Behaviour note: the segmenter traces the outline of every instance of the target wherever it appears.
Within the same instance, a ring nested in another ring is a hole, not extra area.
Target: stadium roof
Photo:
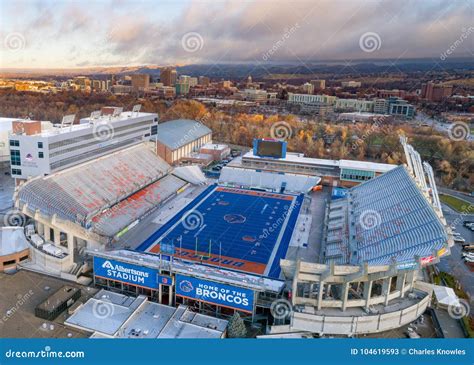
[[[23,227],[0,227],[0,256],[5,256],[17,253],[29,248],[24,232]]]
[[[333,160],[312,158],[306,157],[300,153],[287,153],[286,158],[279,158],[263,157],[254,155],[253,151],[248,151],[243,157],[247,159],[259,159],[275,161],[299,163],[304,164],[328,166],[332,167],[347,168],[383,172],[389,171],[397,167],[396,165],[370,162],[365,161],[345,160]]]
[[[210,129],[198,121],[185,119],[178,119],[159,124],[158,127],[158,131],[157,140],[168,147],[173,150],[177,149],[199,138],[212,133]]]
[[[355,264],[360,264],[367,262],[372,265],[384,265],[394,263],[414,263],[416,257],[423,258],[429,257],[448,245],[448,237],[443,224],[431,205],[404,166],[400,166],[384,174],[349,190],[346,198],[338,200],[331,204],[329,216],[329,232],[326,247],[326,260],[342,264],[348,263]]]
[[[27,204],[30,210],[40,210],[44,215],[51,216],[56,214],[61,218],[84,225],[89,219],[103,210],[110,207],[166,175],[171,169],[169,165],[144,144],[140,144],[117,152],[50,175],[45,177],[39,177],[25,183],[20,189],[18,195],[20,205]]]
[[[377,163],[364,161],[344,160],[340,160],[339,163],[340,168],[349,169],[365,170],[372,171],[383,172],[387,172],[397,167],[396,165],[391,164]]]

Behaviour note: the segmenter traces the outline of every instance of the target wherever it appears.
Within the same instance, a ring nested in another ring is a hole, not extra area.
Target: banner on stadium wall
[[[153,289],[157,289],[160,282],[160,277],[157,270],[140,266],[109,259],[105,259],[100,257],[94,257],[94,275],[99,277],[148,288]]]
[[[249,289],[238,287],[192,277],[181,275],[176,275],[176,295],[213,304],[248,312],[253,312],[254,292]]]

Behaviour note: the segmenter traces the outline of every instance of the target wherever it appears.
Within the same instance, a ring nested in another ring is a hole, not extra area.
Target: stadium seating
[[[155,182],[108,209],[104,212],[92,218],[92,224],[93,230],[102,235],[109,236],[113,236],[122,229],[126,227],[147,212],[154,208],[174,194],[187,183],[172,175],[168,175]]]
[[[291,192],[304,193],[309,191],[320,182],[320,178],[315,176],[308,176],[285,173],[287,174],[266,172],[247,169],[228,167],[223,167],[219,180],[221,184],[243,187],[252,187],[266,189],[276,191],[280,191],[283,183],[285,183],[285,191]]]
[[[360,264],[366,262],[372,265],[383,265],[395,262],[400,263],[413,262],[416,257],[422,258],[429,256],[435,251],[441,249],[448,239],[444,226],[433,209],[430,203],[419,189],[404,166],[400,166],[382,175],[349,190],[347,197],[331,204],[329,225],[332,230],[328,232],[326,243],[326,263],[336,258],[338,263]],[[345,217],[339,224],[331,223],[335,219],[341,216]]]
[[[140,144],[121,151],[51,175],[34,179],[23,185],[19,191],[19,198],[20,204],[28,204],[29,208],[33,210],[39,209],[43,214],[50,216],[56,214],[61,218],[73,221],[84,226],[93,216],[105,209],[110,207],[167,174],[171,169],[169,165],[144,145]]]

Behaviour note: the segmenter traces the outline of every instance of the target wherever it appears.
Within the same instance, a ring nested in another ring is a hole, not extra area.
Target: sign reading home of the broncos
[[[176,295],[210,303],[249,312],[253,311],[254,292],[252,290],[219,283],[182,275],[176,275]]]
[[[140,266],[99,257],[94,257],[94,275],[109,279],[153,289],[158,288],[159,280],[158,271],[150,268]]]

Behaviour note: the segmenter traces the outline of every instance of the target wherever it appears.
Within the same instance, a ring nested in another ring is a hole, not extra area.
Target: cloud
[[[298,61],[309,62],[313,60],[338,59],[437,57],[459,37],[465,28],[471,27],[473,10],[470,2],[419,1],[403,0],[395,2],[390,0],[376,1],[319,0],[275,1],[264,0],[243,2],[236,0],[230,0],[223,2],[209,2],[195,1],[188,4],[181,3],[171,10],[165,7],[154,6],[152,2],[117,2],[109,3],[97,2],[90,6],[72,2],[57,6],[59,15],[55,17],[48,7],[31,19],[29,25],[46,46],[52,48],[49,54],[54,54],[58,62],[70,63],[71,54],[66,51],[74,46],[79,59],[74,60],[75,64],[137,64],[247,62]],[[382,42],[377,50],[369,53],[362,50],[359,43],[361,36],[368,32],[376,33]],[[182,44],[183,36],[191,32],[199,34],[204,44],[197,51],[189,52]],[[472,55],[474,41],[470,40],[456,50],[458,55]],[[62,39],[66,47],[55,44],[55,39]],[[55,27],[55,36],[46,30]],[[262,57],[275,48],[270,57]]]

